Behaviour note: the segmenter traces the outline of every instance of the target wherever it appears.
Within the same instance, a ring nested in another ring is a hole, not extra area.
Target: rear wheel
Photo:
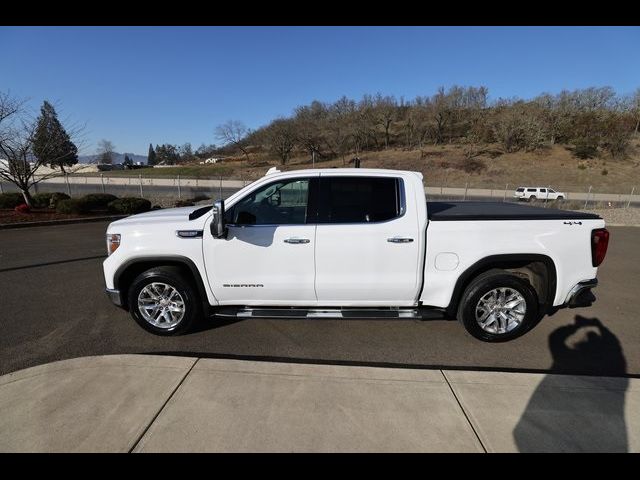
[[[535,202],[537,198],[535,195],[531,195],[529,198],[529,202]]]
[[[157,335],[178,335],[187,332],[196,322],[200,315],[199,299],[194,288],[179,268],[169,266],[152,268],[142,273],[134,279],[129,289],[128,294],[129,311],[136,322],[144,329]]]
[[[515,274],[502,270],[495,269],[484,273],[473,280],[465,290],[458,307],[457,318],[471,335],[481,340],[489,342],[498,342],[511,340],[527,332],[535,323],[538,313],[538,301],[536,292],[527,280]]]

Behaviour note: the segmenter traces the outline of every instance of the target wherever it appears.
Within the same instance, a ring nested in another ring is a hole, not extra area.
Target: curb
[[[116,215],[114,216],[92,217],[74,219],[54,220],[34,222],[28,222],[8,224],[0,224],[0,230],[4,230],[13,229],[46,226],[64,225],[68,224],[96,222],[103,221],[112,221],[127,217],[129,215]]]

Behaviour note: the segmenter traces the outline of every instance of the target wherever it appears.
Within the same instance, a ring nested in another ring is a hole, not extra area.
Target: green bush
[[[603,175],[608,175],[608,171],[606,168],[602,170],[601,173]]]
[[[24,203],[24,199],[21,193],[15,193],[4,193],[0,194],[0,209],[13,209],[19,205]]]
[[[39,193],[32,196],[34,208],[55,208],[58,202],[61,200],[70,198],[67,194],[60,192],[42,192],[44,193]]]
[[[574,156],[581,159],[587,159],[594,158],[598,156],[598,147],[596,142],[587,138],[582,139],[575,140],[573,151]]]
[[[39,193],[32,196],[33,203],[33,207],[36,208],[48,208],[49,206],[50,199],[52,195],[52,193]]]
[[[82,199],[70,199],[64,199],[59,201],[56,206],[56,212],[63,214],[84,214],[89,212],[89,205]]]
[[[51,195],[49,203],[49,208],[56,208],[58,203],[62,200],[67,200],[71,198],[70,196],[65,193],[59,192],[55,192]]]
[[[110,194],[99,193],[95,194],[88,194],[80,198],[86,202],[90,210],[106,210],[109,203],[117,199],[117,196]]]
[[[463,162],[463,170],[468,173],[479,173],[486,169],[486,163],[480,159],[471,158]]]
[[[151,210],[151,201],[142,198],[132,197],[124,197],[112,201],[108,205],[108,212],[122,214],[133,214],[142,213]]]

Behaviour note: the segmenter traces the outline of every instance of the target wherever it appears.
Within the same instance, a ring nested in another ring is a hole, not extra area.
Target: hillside
[[[476,171],[464,171],[469,162],[465,161],[463,145],[425,146],[422,154],[417,150],[410,151],[394,149],[372,152],[361,155],[361,167],[413,170],[422,172],[427,186],[450,186],[476,188],[510,189],[518,185],[540,185],[566,191],[587,191],[591,184],[594,192],[603,192],[628,194],[633,187],[640,192],[640,158],[638,145],[634,146],[634,154],[625,160],[615,160],[604,158],[581,160],[574,158],[566,148],[558,145],[533,152],[521,152],[500,154],[496,148],[486,148],[487,152],[475,158],[472,163]],[[227,178],[254,180],[264,175],[268,168],[275,166],[282,170],[306,169],[313,167],[308,157],[295,157],[284,166],[263,154],[252,153],[248,162],[241,157],[213,165],[187,165],[131,171],[107,172],[115,176],[129,175],[155,177],[172,177],[179,175],[184,178]],[[316,168],[332,168],[348,166],[350,157],[345,157],[344,163],[341,158],[316,162]]]

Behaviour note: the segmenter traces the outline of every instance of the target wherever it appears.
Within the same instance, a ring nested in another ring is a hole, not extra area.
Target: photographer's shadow
[[[628,452],[628,442],[624,408],[628,380],[626,376],[626,362],[619,339],[596,318],[587,318],[577,315],[574,323],[560,327],[549,335],[549,345],[553,358],[552,373],[578,375],[587,373],[609,377],[619,377],[606,379],[606,388],[603,388],[602,381],[587,377],[577,378],[563,378],[556,375],[547,375],[538,386],[513,432],[515,442],[520,452],[558,452],[562,451],[603,452]],[[573,337],[576,341],[570,344]]]

